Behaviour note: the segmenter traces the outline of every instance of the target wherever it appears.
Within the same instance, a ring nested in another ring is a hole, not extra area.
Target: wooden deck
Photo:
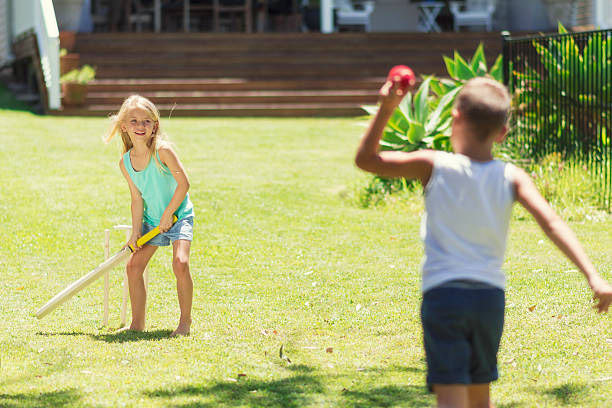
[[[390,68],[398,64],[410,65],[417,75],[447,75],[442,55],[452,56],[455,50],[468,59],[481,41],[491,62],[501,53],[501,37],[499,33],[467,33],[382,33],[284,34],[132,33],[77,34],[74,51],[80,55],[80,63],[97,66],[97,79],[90,84],[87,105],[77,108],[65,108],[50,113],[60,115],[78,115],[105,116],[117,110],[123,99],[132,93],[139,93],[151,99],[165,115],[180,116],[349,116],[363,114],[360,105],[376,103],[377,91]]]

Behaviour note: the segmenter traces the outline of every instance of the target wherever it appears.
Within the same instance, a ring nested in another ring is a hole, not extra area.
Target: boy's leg
[[[437,384],[433,385],[433,390],[436,396],[438,408],[494,408],[489,396],[489,383],[483,384],[474,384],[470,385],[454,384]]]
[[[131,255],[126,267],[126,271],[128,278],[129,291],[132,314],[132,322],[128,329],[142,331],[145,327],[146,288],[144,283],[143,274],[147,264],[157,249],[157,246],[145,245]]]
[[[193,292],[193,282],[190,274],[189,265],[189,254],[191,242],[187,240],[180,239],[173,242],[173,271],[177,280],[177,291],[180,309],[181,313],[178,327],[172,334],[172,336],[183,335],[188,335],[190,331],[191,321],[191,316]]]
[[[465,408],[472,407],[469,405],[467,385],[459,384],[433,384],[433,391],[436,395],[437,405],[438,408]]]
[[[473,384],[468,386],[467,389],[469,403],[469,407],[474,408],[494,408],[494,406],[490,399],[490,383],[484,383],[482,384]]]

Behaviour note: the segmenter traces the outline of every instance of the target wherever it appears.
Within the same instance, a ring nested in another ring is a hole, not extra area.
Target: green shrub
[[[75,83],[86,84],[92,81],[95,77],[96,73],[96,69],[89,65],[84,65],[83,67],[72,70],[63,75],[60,79],[60,83]]]
[[[439,79],[434,76],[429,76],[425,78],[414,95],[410,91],[394,112],[385,129],[380,144],[382,150],[389,150],[410,152],[421,149],[430,149],[450,151],[451,113],[455,97],[465,82],[472,78],[489,75],[499,82],[503,81],[502,56],[498,56],[493,66],[488,69],[482,44],[480,44],[469,62],[455,52],[453,59],[444,56],[449,78]],[[412,191],[416,186],[417,182],[402,180],[391,180],[378,177],[374,177],[365,188],[359,199],[361,205],[367,207],[383,203],[387,195],[399,192],[408,186]],[[363,109],[372,117],[378,111],[378,106],[364,106]]]

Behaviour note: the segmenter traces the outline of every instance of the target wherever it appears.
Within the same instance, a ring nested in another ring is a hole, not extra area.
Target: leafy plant
[[[452,59],[444,55],[444,61],[450,78],[442,79],[431,76],[426,77],[414,95],[409,92],[392,115],[384,131],[380,142],[381,150],[389,150],[410,152],[421,149],[451,150],[450,139],[452,117],[451,113],[455,97],[465,83],[470,79],[481,76],[490,76],[501,83],[503,79],[503,68],[502,55],[498,56],[492,67],[488,69],[482,43],[480,44],[471,59],[467,61],[456,51]],[[372,188],[372,186],[385,186],[384,179],[378,177],[365,189],[377,194],[381,192],[394,192],[396,188]],[[363,109],[372,117],[377,111],[379,106],[364,106]],[[411,182],[405,183],[402,185],[411,185]]]
[[[516,122],[517,129],[531,138],[530,148],[533,154],[540,155],[548,153],[550,149],[568,154],[583,153],[609,146],[610,128],[609,130],[612,80],[612,41],[609,35],[601,33],[590,34],[585,43],[580,44],[582,36],[574,39],[560,23],[558,29],[560,36],[544,40],[536,39],[531,43],[539,59],[514,62],[516,69],[512,70],[517,101],[518,111],[522,119]]]
[[[444,79],[439,79],[434,76],[426,77],[414,95],[410,91],[394,112],[388,123],[381,140],[381,149],[388,150],[412,151],[424,148],[428,148],[440,150],[451,150],[449,142],[452,106],[456,95],[462,87],[464,83],[473,78],[488,75],[501,82],[503,74],[502,55],[498,57],[489,71],[482,44],[480,44],[470,61],[466,61],[458,52],[454,52],[454,58],[443,57],[450,78]],[[365,106],[362,108],[372,116],[378,111],[378,106]]]
[[[80,68],[74,69],[63,75],[60,79],[60,83],[73,83],[86,84],[90,82],[95,78],[96,72],[95,68],[89,65],[85,65]]]

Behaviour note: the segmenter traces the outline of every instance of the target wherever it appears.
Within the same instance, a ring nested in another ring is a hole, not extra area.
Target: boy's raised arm
[[[532,214],[542,229],[553,242],[583,273],[598,302],[595,307],[600,313],[608,311],[609,306],[612,301],[612,287],[600,276],[575,235],[569,227],[555,212],[539,192],[528,174],[524,171],[517,168],[515,175],[515,185],[516,199],[526,210]]]
[[[363,170],[385,177],[401,177],[420,180],[422,184],[426,185],[431,175],[433,164],[434,152],[429,150],[421,150],[409,153],[403,152],[379,151],[379,142],[390,117],[405,95],[398,80],[387,80],[379,91],[380,97],[380,108],[370,123],[363,137],[358,149],[355,160],[356,165]]]

